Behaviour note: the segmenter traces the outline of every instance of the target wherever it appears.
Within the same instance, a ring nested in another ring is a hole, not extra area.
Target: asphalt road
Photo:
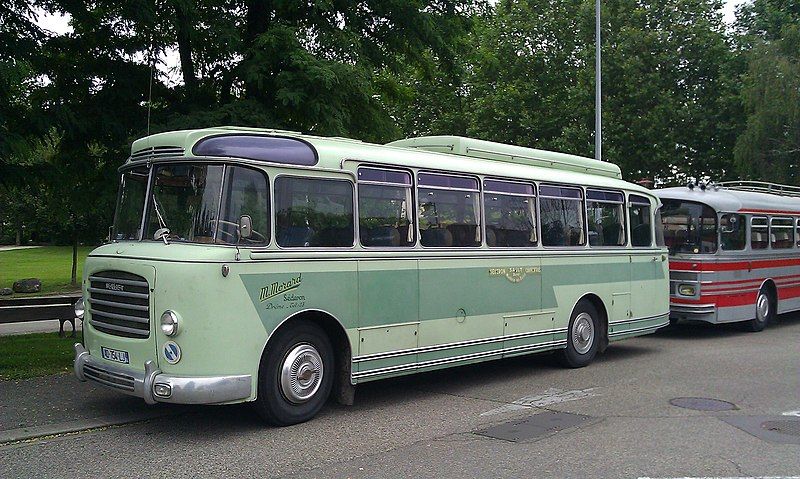
[[[367,384],[358,387],[355,407],[329,405],[316,420],[280,430],[261,425],[248,406],[177,408],[163,405],[151,410],[136,400],[60,377],[0,384],[0,425],[6,428],[53,426],[64,420],[78,424],[90,417],[126,417],[130,423],[0,445],[0,477],[233,477],[426,477],[449,478],[482,477],[593,477],[800,476],[800,428],[792,411],[800,416],[800,317],[794,315],[755,335],[723,327],[688,325],[613,344],[592,366],[577,370],[560,369],[548,356],[523,357]],[[680,397],[700,397],[729,401],[736,410],[700,411],[673,406],[669,400]],[[554,412],[578,414],[579,424],[559,431],[531,428]],[[759,426],[766,420],[775,420],[783,434]],[[492,438],[503,428],[517,436],[504,439]],[[737,426],[755,424],[754,435]]]

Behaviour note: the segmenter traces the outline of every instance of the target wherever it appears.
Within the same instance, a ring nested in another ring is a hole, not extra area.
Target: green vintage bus
[[[130,159],[123,166],[111,241],[91,252],[84,266],[83,299],[75,307],[84,319],[84,343],[75,345],[75,375],[149,402],[218,404],[254,401],[257,410],[270,424],[287,425],[311,419],[332,394],[341,403],[352,403],[355,385],[363,381],[555,349],[567,367],[582,367],[611,341],[649,333],[669,323],[667,253],[656,229],[659,200],[647,190],[622,180],[619,167],[592,159],[459,137],[421,137],[382,145],[275,130],[221,127],[156,134],[133,142]]]

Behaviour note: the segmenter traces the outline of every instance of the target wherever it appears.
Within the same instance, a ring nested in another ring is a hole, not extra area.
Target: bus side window
[[[649,198],[636,195],[630,195],[629,200],[630,204],[629,209],[629,218],[631,233],[631,244],[635,247],[646,247],[652,245],[651,207]]]
[[[751,249],[767,249],[769,245],[769,229],[767,219],[766,217],[751,217]]]
[[[624,195],[620,192],[616,192],[597,190],[587,190],[587,217],[589,242],[590,246],[623,246],[627,244],[624,226]]]
[[[796,246],[800,247],[800,218],[796,218],[795,221],[795,232]]]
[[[781,249],[792,248],[794,241],[793,233],[794,231],[794,226],[792,218],[771,218],[770,222],[771,230],[771,247],[774,249]]]
[[[369,247],[406,247],[413,246],[415,242],[415,237],[413,225],[413,215],[411,174],[407,172],[364,167],[358,169],[358,178],[359,232],[361,245]]]
[[[586,244],[586,237],[583,216],[584,205],[582,191],[577,188],[564,187],[548,185],[541,185],[540,190],[540,211],[542,230],[542,245],[547,246],[582,246]]]
[[[720,223],[721,249],[727,251],[744,250],[746,245],[746,216],[738,214],[725,214],[721,216]]]
[[[353,187],[351,183],[345,180],[282,176],[275,179],[276,239],[280,247],[347,247],[354,245]]]
[[[484,183],[483,201],[486,226],[486,242],[489,247],[532,247],[537,245],[536,218],[536,201],[534,186],[530,184],[486,179]]]
[[[476,247],[481,245],[479,185],[475,178],[428,173],[418,173],[418,219],[421,245],[428,247]]]

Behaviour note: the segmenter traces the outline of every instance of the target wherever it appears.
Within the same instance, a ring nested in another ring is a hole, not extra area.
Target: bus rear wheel
[[[286,426],[310,420],[319,412],[329,397],[332,388],[334,372],[334,357],[331,343],[324,331],[315,324],[308,322],[300,322],[280,329],[268,344],[267,350],[263,356],[259,370],[258,396],[255,405],[256,410],[267,423],[276,426]]]
[[[745,323],[745,329],[752,332],[758,332],[763,330],[774,318],[775,314],[775,310],[774,306],[775,302],[771,291],[767,287],[762,287],[759,291],[756,301],[755,308],[755,317]]]
[[[600,328],[601,323],[598,312],[591,302],[585,299],[578,302],[573,311],[571,316],[567,333],[567,347],[561,351],[560,361],[565,367],[578,368],[588,365],[594,358],[598,350],[601,337]]]

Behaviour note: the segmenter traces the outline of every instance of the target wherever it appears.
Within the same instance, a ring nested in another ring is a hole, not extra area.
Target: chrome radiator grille
[[[131,376],[102,369],[86,364],[83,367],[83,373],[86,378],[100,383],[104,385],[126,391],[134,391],[135,385],[135,379]]]
[[[135,338],[148,338],[150,333],[149,294],[149,286],[146,279],[130,273],[117,271],[103,271],[90,276],[89,299],[90,324],[96,329],[105,333],[119,336]]]

